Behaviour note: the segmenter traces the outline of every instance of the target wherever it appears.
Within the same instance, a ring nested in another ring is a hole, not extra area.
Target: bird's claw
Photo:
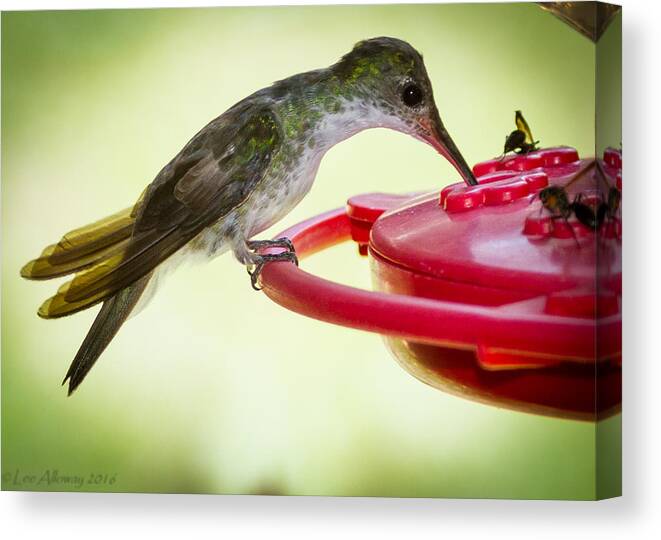
[[[295,252],[294,246],[290,239],[284,237],[273,240],[249,241],[247,246],[252,250],[258,250],[264,248],[280,247],[286,249],[286,251],[274,254],[266,254],[262,255],[256,254],[256,260],[255,264],[248,266],[247,271],[251,278],[251,285],[254,290],[259,291],[262,289],[258,285],[259,278],[263,269],[268,263],[278,261],[285,261],[292,262],[298,266],[299,262]]]
[[[260,255],[261,259],[254,265],[252,270],[248,269],[248,272],[251,278],[251,284],[253,289],[258,291],[262,289],[257,284],[260,276],[263,269],[268,263],[278,261],[285,261],[292,262],[298,266],[298,259],[295,253],[290,251],[284,251],[277,254],[272,254]]]
[[[263,248],[272,248],[276,247],[285,248],[287,251],[295,253],[295,248],[293,242],[289,238],[285,237],[275,239],[271,240],[264,240],[248,241],[247,244],[249,249],[253,251],[259,250]]]

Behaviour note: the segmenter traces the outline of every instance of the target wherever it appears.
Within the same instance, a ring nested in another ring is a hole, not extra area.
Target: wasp
[[[539,141],[534,141],[530,128],[528,124],[523,116],[521,111],[517,110],[515,113],[515,123],[517,128],[506,137],[503,152],[501,159],[503,159],[507,153],[512,152],[519,154],[526,154],[538,149],[537,148]]]

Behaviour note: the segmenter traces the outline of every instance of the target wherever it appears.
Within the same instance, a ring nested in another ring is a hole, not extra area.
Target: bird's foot
[[[271,240],[262,240],[248,241],[247,244],[248,248],[253,251],[257,251],[263,248],[273,248],[277,247],[284,248],[290,252],[295,253],[295,249],[293,244],[290,239],[285,237],[280,238]]]
[[[255,253],[254,258],[254,263],[246,268],[251,278],[251,284],[254,290],[262,290],[258,285],[258,281],[262,271],[266,264],[277,261],[285,261],[292,262],[298,266],[298,260],[293,243],[287,238],[282,238],[271,240],[250,241],[246,243],[251,250],[256,251],[265,248],[271,248],[276,247],[285,248],[286,251],[274,254],[261,254]]]
[[[268,263],[276,261],[287,261],[292,262],[298,266],[298,259],[295,253],[290,251],[285,251],[277,254],[273,254],[259,255],[257,261],[248,272],[251,278],[251,284],[254,290],[261,290],[257,283],[263,269]]]

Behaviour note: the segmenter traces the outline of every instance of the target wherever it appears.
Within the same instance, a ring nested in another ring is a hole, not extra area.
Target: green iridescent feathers
[[[257,108],[246,103],[239,104],[205,128],[162,170],[135,207],[65,235],[59,243],[44,250],[39,258],[27,264],[22,271],[22,276],[33,279],[46,279],[76,272],[74,279],[64,284],[53,297],[44,302],[37,313],[44,318],[62,317],[87,308],[106,299],[146,275],[167,258],[191,240],[206,227],[214,223],[244,202],[262,176],[283,138],[276,118],[269,109]]]

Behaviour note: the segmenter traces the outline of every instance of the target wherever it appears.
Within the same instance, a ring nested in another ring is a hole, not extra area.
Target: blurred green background
[[[155,175],[198,129],[244,96],[287,75],[331,64],[362,38],[389,34],[409,41],[424,54],[443,121],[470,164],[500,153],[504,136],[512,130],[514,109],[522,109],[543,145],[570,144],[586,155],[594,154],[595,46],[588,40],[533,4],[364,6],[41,12],[2,13],[2,489],[416,496],[559,498],[589,499],[595,496],[595,424],[534,416],[485,406],[441,393],[415,380],[390,358],[379,336],[327,325],[286,311],[251,289],[244,269],[227,255],[207,265],[180,268],[166,282],[148,308],[126,324],[79,390],[70,399],[59,384],[97,309],[55,322],[38,319],[35,309],[58,285],[21,280],[19,268],[64,232],[130,205]],[[372,129],[333,148],[322,163],[315,186],[303,203],[264,237],[308,217],[343,204],[349,196],[362,192],[434,189],[458,180],[456,172],[429,147],[396,132]],[[338,281],[369,287],[368,265],[348,244],[303,261],[303,268]],[[96,475],[97,484],[71,485],[55,477]],[[602,432],[619,434],[620,418],[601,423]]]

